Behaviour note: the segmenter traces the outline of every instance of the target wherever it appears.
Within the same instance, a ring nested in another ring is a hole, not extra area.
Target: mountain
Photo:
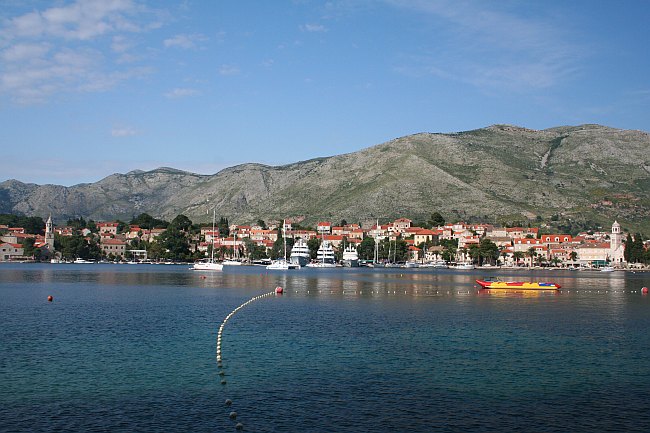
[[[304,216],[309,224],[321,219],[337,222],[343,219],[353,222],[404,216],[414,219],[424,219],[437,210],[449,220],[477,217],[496,222],[519,221],[535,218],[598,222],[608,227],[615,219],[629,227],[650,232],[650,135],[642,131],[621,130],[598,125],[564,126],[538,131],[509,125],[494,125],[483,129],[456,133],[421,133],[400,138],[353,153],[314,159],[276,167],[257,164],[245,164],[225,169],[214,175],[201,175],[168,168],[111,175],[95,183],[71,186],[37,185],[11,180],[0,183],[0,213],[20,213],[45,217],[50,214],[58,221],[80,216],[97,220],[129,219],[143,212],[168,220],[182,213],[196,222],[207,221],[206,210],[215,204],[217,213],[239,223]]]

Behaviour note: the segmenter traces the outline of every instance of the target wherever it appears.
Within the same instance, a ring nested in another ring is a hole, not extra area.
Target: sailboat
[[[238,251],[236,237],[236,230],[233,230],[233,255],[234,257],[228,260],[223,260],[223,265],[232,266],[241,266],[242,262],[238,259]]]
[[[211,255],[210,259],[194,263],[192,269],[202,271],[222,271],[224,266],[220,263],[215,262],[214,257],[214,237],[216,221],[216,207],[213,210],[213,223],[212,232],[213,236],[212,241]]]
[[[282,227],[284,250],[284,256],[275,260],[270,264],[266,266],[266,269],[271,270],[280,270],[299,269],[300,265],[288,262],[286,256],[287,258],[286,238],[285,234],[285,229],[286,225],[284,220],[283,223],[283,229]]]
[[[393,258],[391,261],[391,248],[392,242],[389,238],[389,242],[388,263],[385,264],[385,267],[390,268],[397,268],[402,266],[398,264],[396,260],[397,241],[395,241],[395,248],[393,252]]]
[[[380,263],[378,260],[379,253],[379,249],[378,234],[376,234],[375,239],[375,249],[374,253],[373,262],[368,266],[375,268],[381,268],[385,267],[384,263]],[[376,229],[379,230],[379,224],[377,219]]]

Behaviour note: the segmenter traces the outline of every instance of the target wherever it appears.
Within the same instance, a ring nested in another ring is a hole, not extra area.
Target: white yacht
[[[294,244],[290,256],[290,262],[295,265],[302,267],[306,266],[310,261],[310,252],[306,242],[300,237]]]
[[[359,259],[357,250],[355,246],[350,243],[343,251],[342,259],[342,263],[344,267],[359,267]]]
[[[317,254],[317,258],[316,262],[306,265],[309,267],[323,268],[327,268],[336,267],[335,260],[335,254],[332,246],[329,241],[323,240],[318,250]]]

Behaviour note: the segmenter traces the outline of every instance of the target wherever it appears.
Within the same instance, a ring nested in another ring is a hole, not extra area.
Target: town
[[[445,223],[440,214],[435,213],[428,227],[416,227],[409,218],[399,218],[381,225],[378,221],[366,227],[344,221],[337,225],[326,221],[320,222],[314,227],[303,227],[292,219],[266,224],[261,220],[252,225],[229,225],[223,217],[217,225],[195,226],[187,217],[180,215],[169,224],[143,213],[130,224],[119,222],[87,222],[82,218],[71,220],[64,226],[55,226],[51,217],[37,230],[0,224],[0,261],[86,261],[90,260],[118,262],[189,262],[203,259],[213,252],[220,258],[250,263],[264,263],[282,256],[300,238],[308,244],[312,260],[323,241],[331,245],[340,263],[344,246],[355,247],[362,265],[370,262],[411,267],[420,266],[476,266],[600,268],[642,268],[649,260],[649,242],[636,235],[622,233],[620,224],[614,222],[609,231],[583,232],[573,236],[569,234],[541,234],[538,227],[499,227],[488,224]]]

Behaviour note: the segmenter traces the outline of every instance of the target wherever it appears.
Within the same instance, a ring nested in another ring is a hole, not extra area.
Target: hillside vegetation
[[[403,216],[426,219],[433,211],[439,211],[449,220],[479,218],[487,222],[524,221],[538,216],[566,221],[596,221],[607,227],[616,219],[629,228],[650,233],[650,134],[640,131],[620,130],[597,125],[567,126],[538,131],[508,125],[495,125],[483,129],[449,134],[422,133],[400,138],[356,152],[274,167],[257,164],[245,164],[229,168],[212,175],[200,175],[168,168],[111,175],[95,183],[67,186],[25,184],[13,179],[0,184],[0,213],[20,213],[45,217],[50,214],[58,220],[81,216],[97,220],[128,219],[143,212],[168,220],[181,213],[196,221],[207,221],[206,210],[215,204],[218,213],[237,223],[304,216],[308,224],[320,219],[365,221]]]

